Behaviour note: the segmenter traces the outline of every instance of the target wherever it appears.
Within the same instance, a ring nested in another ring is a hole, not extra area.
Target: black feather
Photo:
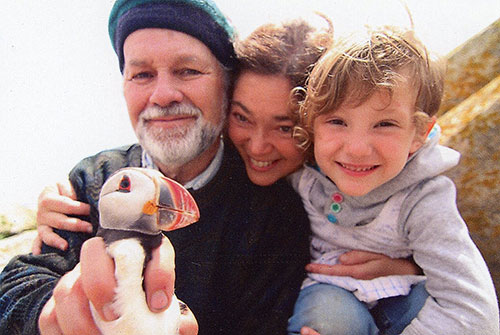
[[[134,238],[138,239],[145,251],[145,258],[144,267],[151,258],[153,249],[159,247],[162,241],[162,233],[158,231],[158,234],[154,235],[144,234],[139,232],[133,231],[128,231],[116,229],[108,229],[100,227],[99,228],[96,236],[102,237],[107,245],[110,245],[112,242],[124,239],[130,238]]]

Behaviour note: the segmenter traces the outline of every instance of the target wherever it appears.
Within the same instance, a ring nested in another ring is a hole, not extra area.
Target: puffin
[[[160,313],[152,313],[148,307],[143,286],[143,272],[147,263],[151,258],[152,250],[160,245],[162,240],[162,231],[169,231],[185,227],[197,221],[200,215],[198,207],[192,195],[180,184],[156,170],[143,168],[123,168],[111,175],[104,184],[100,192],[98,208],[99,214],[99,226],[97,234],[104,239],[107,252],[114,260],[117,285],[112,306],[119,318],[112,321],[103,321],[90,302],[92,315],[98,327],[103,335],[123,334],[146,335],[163,334],[170,335],[179,334],[180,306],[174,293],[169,308]]]

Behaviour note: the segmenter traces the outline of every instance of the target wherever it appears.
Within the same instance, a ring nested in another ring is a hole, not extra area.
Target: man
[[[99,191],[105,180],[117,169],[127,166],[139,166],[155,168],[184,184],[191,192],[199,205],[201,216],[200,222],[183,229],[167,233],[168,238],[161,247],[153,251],[153,258],[145,271],[145,287],[148,303],[152,312],[167,308],[173,291],[173,245],[176,255],[176,295],[190,306],[198,320],[200,334],[284,334],[303,275],[303,268],[308,260],[308,222],[300,200],[284,181],[265,188],[253,185],[248,179],[243,165],[235,149],[220,138],[225,118],[231,74],[235,62],[230,25],[211,0],[118,0],[112,10],[109,24],[110,36],[117,54],[124,80],[124,94],[131,122],[140,144],[102,152],[79,163],[70,173],[70,180],[79,200],[91,206],[90,216],[84,219],[93,223],[94,233],[98,223],[97,203]],[[86,234],[59,231],[70,244],[65,252],[45,247],[41,256],[25,255],[14,258],[0,276],[0,334],[99,334],[88,309],[90,300],[104,319],[112,320],[118,317],[110,307],[113,295],[114,283],[112,260],[106,255],[102,239]],[[185,325],[192,327],[193,323],[187,317]]]

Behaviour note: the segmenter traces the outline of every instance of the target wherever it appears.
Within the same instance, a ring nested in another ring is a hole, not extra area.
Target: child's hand
[[[333,265],[319,264],[308,264],[305,269],[309,272],[328,275],[345,276],[349,276],[357,279],[368,280],[380,277],[392,275],[416,275],[421,274],[421,269],[412,261],[408,259],[393,259],[385,255],[371,252],[354,250],[343,254],[340,258],[340,264]]]

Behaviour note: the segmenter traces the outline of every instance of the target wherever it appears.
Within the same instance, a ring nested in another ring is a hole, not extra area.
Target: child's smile
[[[371,173],[372,172],[379,166],[377,165],[364,166],[362,165],[355,165],[338,162],[336,163],[341,166],[345,171],[348,174],[356,175],[359,176]]]
[[[321,169],[337,186],[343,192],[352,196],[359,196],[364,195],[393,178],[403,169],[409,156],[422,146],[423,140],[417,133],[413,117],[415,110],[416,93],[412,86],[405,82],[401,82],[394,88],[392,97],[385,91],[378,91],[363,103],[356,105],[349,103],[343,103],[337,110],[318,116],[314,122],[314,150],[316,160]]]

